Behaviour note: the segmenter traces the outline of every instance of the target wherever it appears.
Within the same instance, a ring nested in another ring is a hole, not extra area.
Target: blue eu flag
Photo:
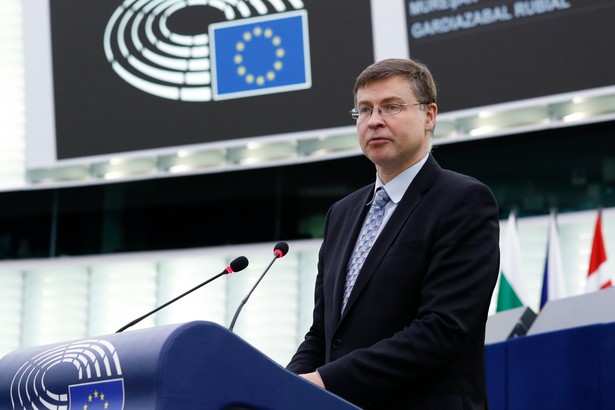
[[[311,77],[307,23],[307,12],[303,10],[284,13],[280,13],[254,18],[211,24],[209,30],[211,52],[213,96],[214,100],[219,100],[311,88]]]
[[[108,380],[74,385],[69,386],[69,410],[96,410],[100,409],[115,410],[122,410],[124,407],[124,392],[123,379]]]

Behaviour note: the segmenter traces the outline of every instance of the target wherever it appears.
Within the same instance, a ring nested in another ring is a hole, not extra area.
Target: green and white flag
[[[507,227],[507,235],[502,254],[502,259],[497,303],[496,308],[496,312],[523,306],[523,282],[522,273],[523,271],[521,253],[517,229],[516,216],[514,211],[510,212]]]

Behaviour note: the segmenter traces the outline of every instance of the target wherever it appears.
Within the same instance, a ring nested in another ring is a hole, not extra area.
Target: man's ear
[[[430,132],[434,130],[436,122],[436,120],[438,109],[437,105],[434,103],[430,103],[425,106],[426,120],[425,126],[425,130]]]

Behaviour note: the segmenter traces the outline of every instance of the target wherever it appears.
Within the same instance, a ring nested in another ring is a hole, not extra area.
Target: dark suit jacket
[[[499,272],[499,222],[496,201],[488,188],[473,178],[442,169],[431,155],[407,190],[367,257],[352,291],[344,315],[340,314],[342,296],[349,259],[368,209],[366,205],[373,194],[374,185],[364,187],[334,204],[328,212],[323,242],[319,255],[312,326],[288,366],[292,372],[303,373],[318,370],[328,390],[362,407],[372,409],[432,409],[443,410],[487,408],[484,363],[484,334],[490,299]]]

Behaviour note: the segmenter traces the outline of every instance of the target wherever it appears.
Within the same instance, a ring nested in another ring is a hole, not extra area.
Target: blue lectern
[[[357,409],[357,407],[287,371],[241,339],[221,326],[208,322],[190,322],[185,324],[158,327],[15,351],[0,359],[0,409],[29,409],[86,410],[105,409],[190,410],[194,409],[269,410]]]

